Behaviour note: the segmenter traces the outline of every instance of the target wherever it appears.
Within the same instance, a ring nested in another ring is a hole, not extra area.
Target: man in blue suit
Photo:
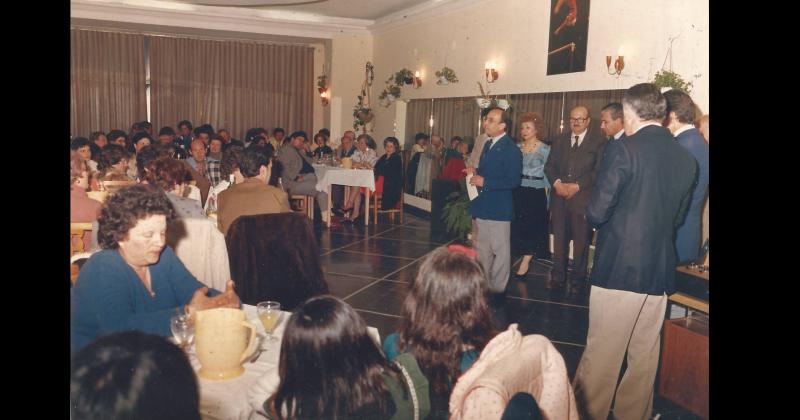
[[[509,278],[511,262],[510,247],[510,223],[514,216],[513,207],[512,190],[520,185],[522,169],[522,155],[520,150],[506,133],[511,128],[511,118],[503,108],[495,107],[488,112],[484,121],[485,132],[489,137],[485,142],[481,151],[472,151],[481,153],[476,175],[471,178],[470,184],[479,187],[479,194],[470,204],[470,213],[475,219],[480,234],[476,244],[478,259],[482,264],[487,276],[489,291],[496,296],[503,296]]]
[[[696,165],[691,155],[674,141],[669,131],[660,125],[666,115],[666,101],[655,85],[643,82],[628,89],[623,98],[625,139],[608,141],[597,176],[596,186],[590,197],[586,210],[586,219],[599,230],[593,268],[590,276],[589,325],[586,346],[575,375],[574,386],[576,400],[582,419],[606,419],[613,400],[615,419],[651,419],[655,377],[659,358],[660,334],[665,314],[668,295],[674,292],[674,279],[676,262],[673,233],[688,205]],[[622,362],[627,353],[627,369],[618,384]]]
[[[703,208],[709,180],[709,148],[702,135],[694,126],[695,106],[688,94],[679,90],[672,89],[664,93],[667,103],[667,127],[675,137],[678,143],[692,154],[697,163],[698,173],[695,183],[690,206],[684,222],[677,230],[675,242],[679,263],[691,262],[698,259],[701,242],[702,231],[701,224]]]
[[[608,104],[601,109],[601,129],[607,138],[608,141],[624,139],[625,135],[623,123],[623,105],[617,102],[613,102]]]

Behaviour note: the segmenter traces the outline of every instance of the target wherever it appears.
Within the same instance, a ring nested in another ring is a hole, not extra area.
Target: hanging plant
[[[450,67],[445,66],[440,70],[435,72],[435,76],[438,78],[437,85],[446,85],[450,83],[458,83],[459,81],[454,71]]]
[[[318,78],[317,85],[319,93],[324,93],[327,89],[327,77],[325,74],[321,74]]]
[[[680,90],[688,94],[691,92],[693,82],[687,82],[678,74],[670,70],[665,70],[663,69],[655,74],[652,83],[656,85],[662,92],[667,88]]]
[[[366,131],[366,124],[370,122],[374,119],[374,114],[371,109],[369,97],[370,95],[370,89],[374,76],[373,66],[371,62],[367,62],[365,72],[365,80],[362,85],[361,93],[358,97],[358,101],[353,110],[354,121],[353,126],[354,130],[358,130],[358,126],[364,126]]]
[[[400,86],[390,84],[383,90],[379,96],[382,106],[387,107],[393,102],[401,96],[401,90]]]
[[[409,69],[403,68],[387,79],[386,82],[388,85],[393,80],[395,85],[400,86],[404,84],[412,84],[414,80],[414,74]]]

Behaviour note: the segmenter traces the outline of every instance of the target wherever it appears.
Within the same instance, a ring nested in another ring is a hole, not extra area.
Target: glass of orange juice
[[[265,301],[257,304],[257,313],[266,333],[265,341],[273,341],[278,340],[272,334],[272,333],[279,322],[281,314],[281,303],[274,301]]]

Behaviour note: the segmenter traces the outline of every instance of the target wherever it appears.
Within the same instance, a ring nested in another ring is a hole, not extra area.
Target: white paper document
[[[466,184],[468,195],[470,200],[474,200],[478,195],[478,191],[476,186],[470,184],[470,181],[473,176],[472,174],[467,174],[466,177]]]

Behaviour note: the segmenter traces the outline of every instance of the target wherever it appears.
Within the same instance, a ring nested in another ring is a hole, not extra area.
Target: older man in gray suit
[[[327,193],[325,192],[316,190],[317,177],[311,164],[312,160],[305,152],[303,145],[307,137],[305,132],[301,131],[293,132],[288,147],[282,147],[278,153],[278,159],[283,167],[281,175],[282,184],[290,195],[305,195],[314,196],[322,212],[322,220],[327,220]]]

